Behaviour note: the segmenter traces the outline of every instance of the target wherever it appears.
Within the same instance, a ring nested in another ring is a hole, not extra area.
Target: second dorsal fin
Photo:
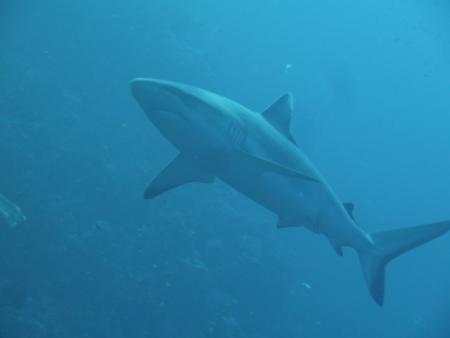
[[[281,97],[267,109],[262,113],[265,119],[270,123],[280,132],[291,141],[296,144],[290,132],[290,125],[293,108],[293,98],[292,94],[288,93]]]

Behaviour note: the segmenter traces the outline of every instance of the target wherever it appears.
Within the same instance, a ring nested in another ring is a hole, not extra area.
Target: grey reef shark
[[[255,112],[232,100],[203,89],[170,81],[146,78],[135,78],[130,85],[132,94],[151,121],[167,140],[178,149],[179,154],[150,184],[145,192],[145,198],[151,199],[169,190],[191,182],[212,183],[217,178],[278,216],[277,228],[294,227],[304,227],[327,238],[338,255],[343,255],[343,247],[353,248],[358,254],[366,284],[371,295],[378,305],[383,305],[385,289],[385,272],[387,264],[396,257],[444,234],[450,229],[450,220],[369,234],[359,227],[352,215],[354,204],[342,202],[325,179],[299,147],[290,132],[290,124],[293,107],[292,94],[285,94],[262,113]]]

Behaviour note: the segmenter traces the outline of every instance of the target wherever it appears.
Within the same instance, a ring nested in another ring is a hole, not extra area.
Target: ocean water
[[[276,216],[222,183],[212,185],[188,184],[148,202],[142,198],[146,186],[178,152],[153,126],[131,96],[129,85],[131,78],[147,76],[188,83],[222,94],[260,112],[287,91],[295,96],[295,109],[291,129],[299,144],[344,201],[354,202],[357,222],[369,232],[450,219],[450,6],[446,0],[340,0],[229,0],[31,1],[2,0],[0,7],[0,194],[19,207],[27,220],[11,228],[0,212],[0,338],[121,338],[128,337],[175,338],[446,338],[450,337],[450,234],[396,259],[388,268],[385,306],[379,309],[367,292],[357,257],[351,249],[338,258],[325,238],[299,228],[276,230]]]

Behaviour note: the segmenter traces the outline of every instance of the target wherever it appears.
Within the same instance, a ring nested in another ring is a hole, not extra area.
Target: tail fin
[[[373,298],[378,305],[382,306],[384,301],[384,285],[386,265],[392,260],[398,256],[444,234],[450,230],[450,221],[448,221],[394,230],[376,233],[371,236],[374,243],[374,247],[367,250],[363,250],[358,252],[366,283]]]

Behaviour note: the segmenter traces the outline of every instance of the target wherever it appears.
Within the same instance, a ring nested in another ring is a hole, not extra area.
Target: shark
[[[228,98],[201,88],[176,82],[150,78],[134,78],[130,84],[131,92],[138,104],[161,134],[178,150],[178,154],[151,182],[145,191],[144,198],[152,199],[168,191],[192,182],[211,184],[218,179],[275,214],[278,218],[276,226],[280,228],[293,227],[303,227],[328,239],[333,249],[339,256],[343,256],[343,248],[353,248],[358,255],[365,282],[374,301],[381,306],[385,303],[385,273],[387,264],[395,258],[450,231],[450,220],[373,233],[368,233],[359,226],[353,215],[354,204],[342,202],[330,185],[296,142],[290,130],[291,119],[293,112],[293,96],[290,92],[282,96],[260,114]]]

